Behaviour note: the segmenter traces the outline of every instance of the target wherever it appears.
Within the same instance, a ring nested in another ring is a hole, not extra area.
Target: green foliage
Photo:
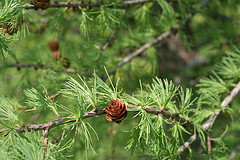
[[[60,158],[62,159],[66,159],[66,158],[62,153],[62,152],[64,149],[54,144],[49,144],[47,150],[46,150],[41,146],[43,145],[42,138],[42,134],[35,133],[31,133],[23,134],[14,133],[12,137],[12,142],[6,146],[1,146],[4,148],[9,152],[6,153],[5,151],[2,158],[2,155],[1,156],[2,159],[5,156],[7,156],[7,159],[34,159],[38,160],[49,159],[56,159]]]
[[[58,115],[57,108],[56,109],[56,104],[52,101],[50,97],[46,95],[44,96],[39,92],[35,89],[34,88],[27,90],[26,89],[25,93],[28,98],[27,99],[27,103],[30,105],[34,106],[33,109],[34,110],[45,110],[49,109],[55,113],[57,115]],[[46,89],[45,92],[46,94]]]
[[[103,1],[104,4],[84,7],[51,7],[44,10],[38,9],[25,9],[32,5],[26,0],[2,0],[0,4],[0,95],[0,159],[152,159],[228,159],[230,154],[239,143],[239,96],[236,96],[226,108],[220,105],[225,97],[229,95],[240,79],[240,70],[239,30],[240,0],[215,1],[199,0],[194,1],[186,0],[171,1],[163,0],[155,0],[142,3],[138,1]],[[108,105],[110,100],[122,100],[127,105],[136,106],[128,109],[128,115],[120,124],[113,125],[103,117],[104,107]],[[47,48],[48,43],[53,40],[58,41],[58,51],[62,56],[61,60],[52,59],[53,52]],[[29,131],[29,127],[42,126],[52,124],[47,137],[49,145],[45,146],[42,141],[46,141],[46,128],[24,133],[16,132],[20,130]],[[182,153],[177,150],[194,134],[198,135],[196,142]],[[203,130],[202,126],[217,109],[221,113],[214,118],[209,128]],[[12,35],[6,34],[6,24],[10,24],[17,29],[17,34]],[[133,56],[133,59],[122,66],[117,65],[128,56]],[[161,40],[156,44],[156,36],[171,33],[168,37]],[[84,5],[101,4],[99,0],[84,1]],[[134,57],[133,53],[144,48],[141,53]],[[212,149],[209,153],[209,139],[210,135]],[[67,60],[70,65],[68,69],[64,64]],[[171,28],[178,25],[177,31]],[[55,5],[63,4],[51,2]],[[102,113],[93,117],[98,112]],[[237,152],[236,159],[240,156]],[[67,0],[61,0],[67,4]]]
[[[3,127],[11,128],[15,127],[15,122],[16,122],[20,121],[18,119],[18,114],[15,112],[16,106],[14,106],[14,103],[12,103],[7,99],[5,97],[1,96],[0,99],[0,121],[1,125],[5,126]]]
[[[160,26],[167,28],[166,27],[169,27],[166,29],[169,29],[171,26],[172,28],[175,23],[175,19],[176,17],[174,9],[164,0],[157,0],[158,4],[160,5],[162,10],[162,14],[160,20],[160,24],[164,24],[167,23],[168,25],[169,26],[163,25]]]

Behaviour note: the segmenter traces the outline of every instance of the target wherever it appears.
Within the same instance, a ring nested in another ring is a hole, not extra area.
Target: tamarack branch
[[[20,133],[28,131],[28,132],[42,130],[50,129],[67,123],[71,123],[77,121],[74,119],[78,118],[74,115],[72,116],[64,117],[60,118],[57,120],[41,124],[33,124],[26,126],[22,125],[24,126],[14,128],[14,130]],[[175,114],[162,109],[158,109],[147,107],[146,108],[142,108],[144,110],[148,113],[157,115],[161,115],[166,118],[170,118],[180,122],[184,124],[185,126],[193,129],[194,126],[193,125],[190,121],[180,117],[179,114],[175,113]],[[95,110],[88,112],[81,117],[83,119],[84,119],[100,115],[102,115],[106,114],[105,109],[95,109]],[[135,109],[138,111],[140,108],[141,110],[141,106],[138,106],[128,105],[128,109]],[[6,129],[1,129],[0,132],[1,134],[1,132],[9,130],[9,129],[4,128]]]

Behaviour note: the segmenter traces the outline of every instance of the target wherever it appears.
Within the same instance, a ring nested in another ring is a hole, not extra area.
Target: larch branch
[[[27,132],[34,131],[49,129],[68,123],[71,123],[76,121],[77,118],[74,114],[73,116],[65,117],[60,118],[54,121],[49,122],[41,124],[32,124],[27,126],[23,126],[14,128],[14,130],[21,133],[24,132],[29,131]],[[147,107],[146,108],[142,108],[144,110],[148,113],[157,115],[161,115],[165,118],[170,118],[180,122],[184,125],[188,127],[192,128],[194,127],[192,123],[190,121],[183,118],[178,115],[180,114],[175,113],[171,113],[167,111],[162,109],[158,109]],[[102,115],[106,114],[105,109],[98,109],[88,112],[81,117],[83,119],[84,119],[100,115]],[[141,109],[141,106],[138,106],[128,105],[128,109],[135,109],[138,111]],[[9,130],[10,129],[1,129],[0,132],[1,134],[1,132]]]

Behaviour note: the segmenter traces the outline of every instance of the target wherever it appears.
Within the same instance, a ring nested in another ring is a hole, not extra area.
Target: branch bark
[[[46,128],[45,130],[44,128],[44,149],[46,150],[47,149],[48,141],[48,135],[50,128]]]
[[[77,118],[74,114],[73,116],[65,117],[60,118],[54,121],[41,124],[33,124],[26,126],[22,125],[24,126],[14,128],[14,130],[20,133],[28,131],[28,132],[33,131],[44,130],[59,126],[67,123],[71,123],[76,121]],[[171,113],[165,110],[146,107],[147,108],[142,108],[144,110],[148,113],[157,115],[161,115],[165,118],[171,118],[182,123],[187,127],[192,128],[194,127],[192,123],[190,121],[183,118],[178,115],[180,114],[175,113]],[[81,118],[84,119],[100,115],[102,115],[106,114],[105,109],[97,109],[92,111],[91,111],[83,115]],[[136,109],[138,112],[140,108],[141,109],[141,106],[138,106],[128,105],[128,109]],[[4,128],[6,129],[1,129],[0,132],[1,134],[1,132],[9,130],[9,129]]]

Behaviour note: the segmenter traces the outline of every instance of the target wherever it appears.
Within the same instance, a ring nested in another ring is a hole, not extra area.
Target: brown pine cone
[[[62,55],[60,51],[56,50],[57,51],[53,51],[52,56],[55,60],[60,60],[62,57]]]
[[[52,40],[48,42],[48,47],[52,52],[60,50],[59,49],[59,45],[58,41],[56,41]]]
[[[45,9],[49,7],[50,3],[50,0],[34,0],[34,6],[37,8]]]
[[[125,105],[122,101],[118,100],[111,100],[109,103],[109,105],[105,107],[105,110],[108,115],[107,114],[106,118],[108,121],[112,121],[118,123],[120,123],[122,119],[123,120],[127,115],[127,105]]]

